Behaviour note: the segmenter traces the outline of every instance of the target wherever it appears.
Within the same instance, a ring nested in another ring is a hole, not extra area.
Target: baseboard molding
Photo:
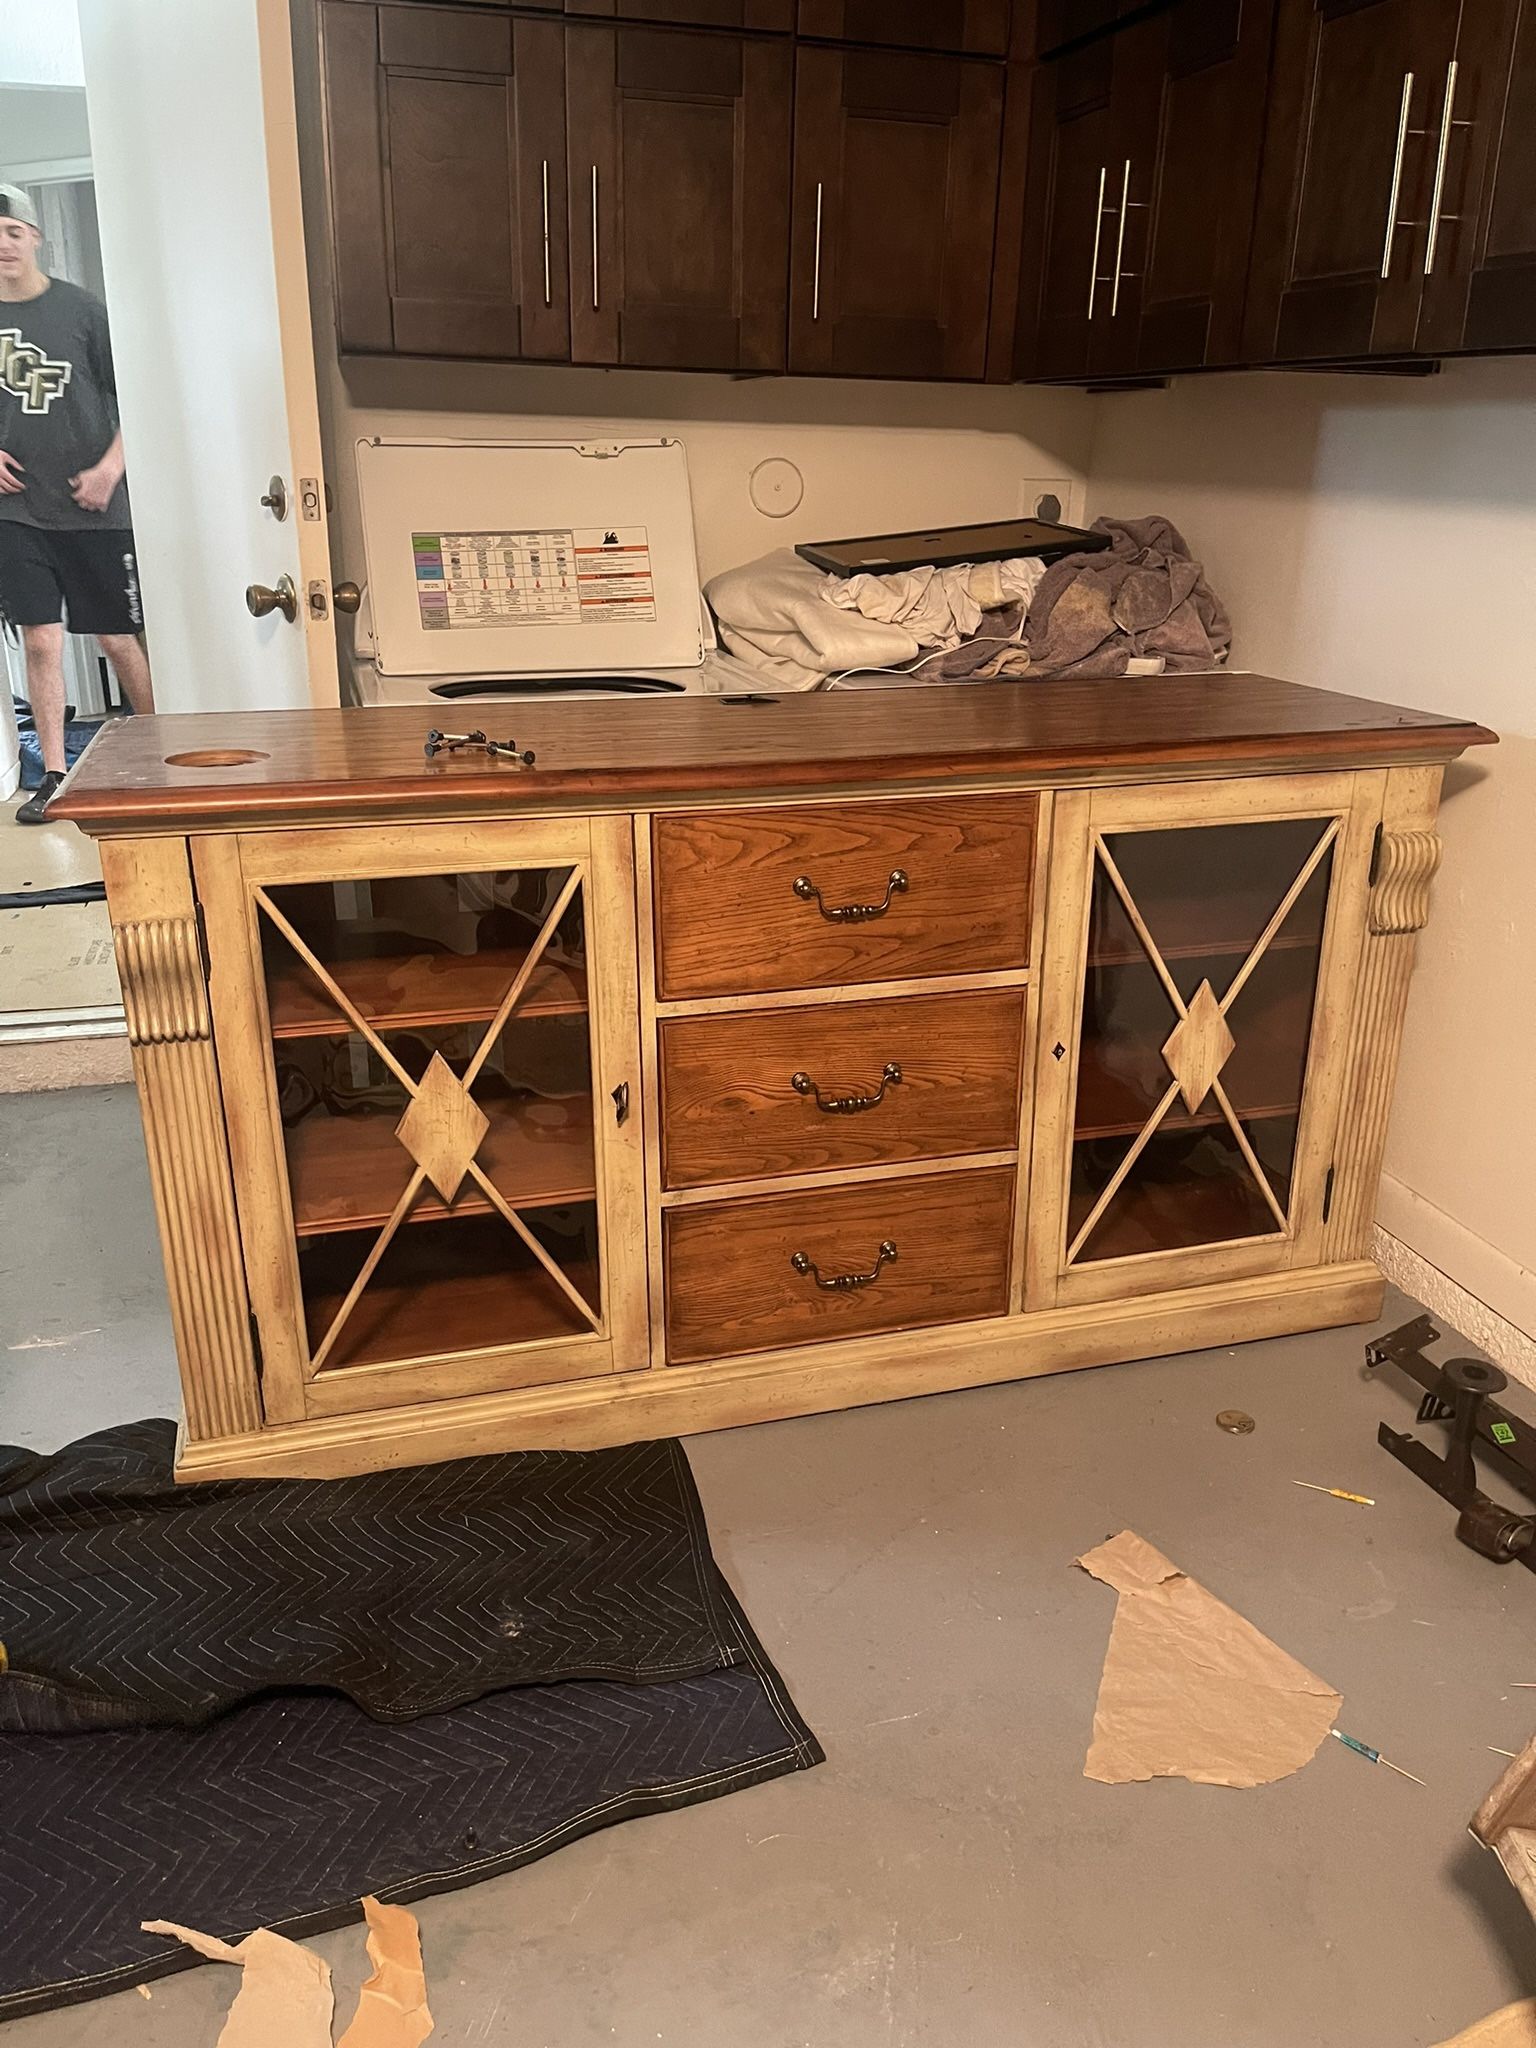
[[[1372,1252],[1384,1275],[1523,1384],[1536,1388],[1536,1276],[1397,1181],[1383,1178]]]

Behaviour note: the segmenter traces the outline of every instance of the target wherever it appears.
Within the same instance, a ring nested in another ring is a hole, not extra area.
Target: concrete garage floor
[[[689,1443],[720,1559],[830,1756],[824,1769],[592,1837],[520,1873],[419,1906],[438,2041],[526,2048],[952,2048],[1424,2048],[1536,1985],[1536,1927],[1465,1821],[1502,1764],[1485,1745],[1519,1748],[1536,1716],[1536,1695],[1509,1686],[1536,1677],[1536,1586],[1522,1569],[1497,1570],[1453,1542],[1449,1512],[1374,1446],[1376,1421],[1412,1415],[1406,1391],[1361,1382],[1362,1330],[1347,1330],[725,1433]],[[49,1447],[107,1421],[169,1409],[176,1384],[132,1094],[110,1088],[7,1100],[0,1143],[0,1294],[4,1351],[0,1437]],[[1247,1793],[1171,1782],[1105,1788],[1080,1775],[1114,1595],[1070,1565],[1075,1554],[1125,1525],[1142,1533],[1345,1694],[1341,1724],[1429,1781],[1424,1791],[1330,1744],[1296,1777]],[[13,2023],[4,2048],[208,2048],[235,1991],[233,1973],[211,1966],[112,2000]],[[360,1929],[317,1941],[334,1966],[342,2017],[366,1968]],[[1296,1476],[1375,1494],[1374,1511],[1299,1490]],[[1212,1421],[1228,1405],[1251,1411],[1257,1433],[1232,1439]],[[1398,1296],[1383,1328],[1414,1311]]]

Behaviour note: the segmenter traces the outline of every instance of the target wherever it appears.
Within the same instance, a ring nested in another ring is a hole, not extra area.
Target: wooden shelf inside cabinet
[[[1176,918],[1160,910],[1158,929],[1176,929],[1191,935],[1176,942],[1166,943],[1158,935],[1158,949],[1165,961],[1195,958],[1246,960],[1258,938],[1259,925],[1247,936],[1228,936],[1219,929],[1224,918],[1230,918],[1231,903],[1217,895],[1208,902],[1181,905]],[[1089,968],[1146,965],[1149,957],[1139,941],[1129,940],[1120,945],[1107,941],[1088,954]],[[1320,951],[1321,939],[1316,933],[1287,934],[1283,929],[1266,947],[1266,952]],[[1199,930],[1202,919],[1213,928],[1207,932]]]
[[[349,958],[324,958],[327,969],[365,1019],[380,1029],[420,1028],[488,1020],[494,1017],[527,955],[523,948],[491,948],[468,956],[447,952],[419,952],[390,956],[372,952]],[[273,1038],[345,1035],[352,1027],[310,970],[288,951],[268,966],[268,1003]],[[587,1009],[586,973],[582,965],[546,958],[535,971],[513,1014],[518,1018],[579,1014]]]
[[[587,1324],[499,1216],[479,1216],[447,1228],[400,1232],[361,1296],[322,1371],[325,1377],[348,1369],[591,1334]],[[309,1342],[314,1347],[329,1327],[360,1263],[361,1247],[356,1239],[327,1235],[306,1245],[301,1262]],[[573,1285],[594,1305],[600,1300],[597,1273],[591,1261],[571,1259],[561,1263]]]
[[[1309,1034],[1313,992],[1311,985],[1287,991],[1257,1016],[1239,1016],[1236,1004],[1233,1014],[1240,1024],[1237,1047],[1223,1071],[1222,1080],[1238,1118],[1245,1123],[1296,1115],[1299,1111],[1304,1052]],[[1080,1050],[1074,1143],[1139,1133],[1171,1076],[1149,1057],[1145,1073],[1123,1077],[1101,1063],[1104,1048],[1087,1036]],[[1160,1132],[1188,1131],[1226,1123],[1213,1097],[1209,1097],[1192,1113],[1178,1100],[1157,1126]]]
[[[1185,1177],[1172,1184],[1151,1177],[1147,1180],[1122,1187],[1077,1259],[1079,1265],[1091,1265],[1098,1261],[1273,1236],[1278,1228],[1257,1187],[1250,1181],[1212,1179],[1200,1184]],[[1069,1211],[1068,1231],[1074,1235],[1090,1205],[1085,1199]],[[1285,1188],[1276,1190],[1284,1203]]]
[[[416,1164],[394,1135],[399,1114],[387,1110],[340,1116],[315,1113],[287,1129],[285,1137],[295,1228],[299,1237],[381,1226],[389,1218]],[[584,1097],[560,1104],[566,1113],[563,1123],[542,1128],[536,1114],[551,1109],[549,1101],[524,1097],[511,1102],[488,1098],[481,1104],[491,1124],[475,1155],[478,1164],[513,1208],[547,1207],[596,1197],[592,1102]],[[495,1207],[473,1179],[465,1178],[451,1209],[429,1184],[424,1185],[405,1220],[414,1224],[489,1212]]]

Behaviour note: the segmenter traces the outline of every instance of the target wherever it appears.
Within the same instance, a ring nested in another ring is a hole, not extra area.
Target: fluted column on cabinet
[[[162,1235],[171,1308],[182,1374],[187,1436],[193,1441],[248,1432],[261,1427],[259,1392],[208,1005],[195,917],[180,915],[123,922],[114,927],[115,950],[142,1111],[155,1203]]]
[[[1358,984],[1354,1024],[1337,1138],[1333,1196],[1323,1240],[1323,1256],[1327,1261],[1357,1259],[1368,1254],[1417,936],[1427,921],[1431,884],[1441,857],[1441,839],[1430,830],[1383,831],[1377,845]]]

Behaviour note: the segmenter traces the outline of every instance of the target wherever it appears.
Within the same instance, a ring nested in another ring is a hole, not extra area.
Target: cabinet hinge
[[[1367,881],[1369,887],[1374,887],[1378,879],[1381,851],[1384,834],[1384,823],[1378,820],[1374,830]]]
[[[1331,1164],[1327,1171],[1324,1184],[1322,1207],[1322,1221],[1326,1225],[1330,1218],[1335,1182],[1335,1167]]]
[[[262,1384],[264,1372],[264,1357],[259,1324],[255,1311],[248,1311],[248,1321],[253,1360],[258,1386]]]
[[[194,915],[201,969],[205,982],[211,978],[211,963],[207,935],[205,911],[201,901],[194,903]]]

